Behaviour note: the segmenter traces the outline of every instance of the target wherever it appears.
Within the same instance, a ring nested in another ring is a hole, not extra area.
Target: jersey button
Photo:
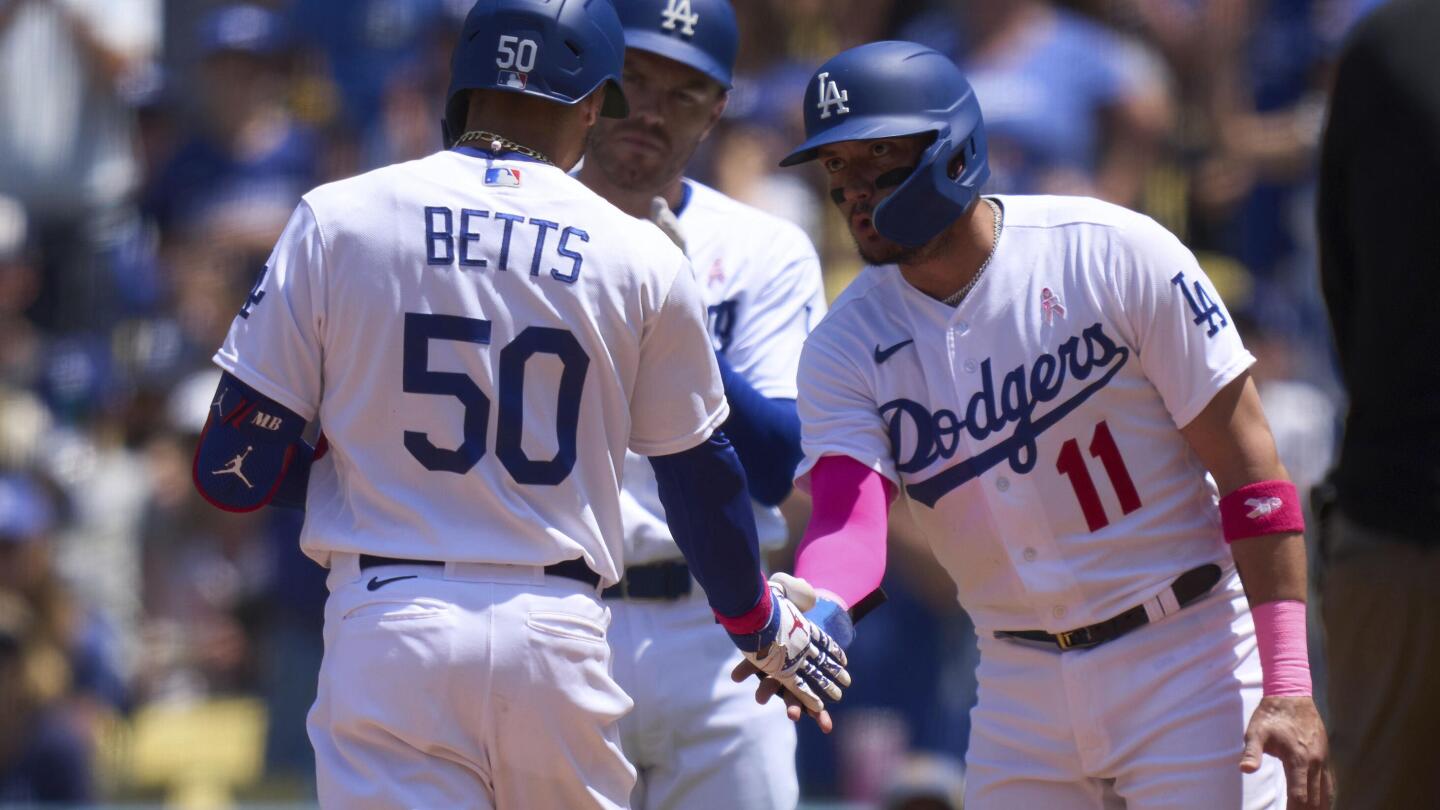
[[[972,359],[964,361],[963,368],[967,373],[974,373],[978,367],[976,362]]]
[[[1057,605],[1052,608],[1052,616],[1057,619],[1064,618],[1068,611],[1067,611],[1066,607]]]
[[[1032,562],[1036,560],[1038,556],[1038,552],[1032,547],[1026,547],[1023,552],[1023,558],[1028,562]]]
[[[1010,483],[1007,477],[1001,476],[997,478],[995,485],[998,491],[1003,492],[1007,491],[1010,487]]]

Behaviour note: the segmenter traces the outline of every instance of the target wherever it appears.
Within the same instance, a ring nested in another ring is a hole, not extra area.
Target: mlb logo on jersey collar
[[[521,171],[515,168],[505,167],[491,167],[486,169],[484,184],[488,186],[494,186],[518,188],[521,184]]]
[[[1055,317],[1065,318],[1065,308],[1059,298],[1050,288],[1046,287],[1041,291],[1041,309],[1047,325],[1052,324]]]

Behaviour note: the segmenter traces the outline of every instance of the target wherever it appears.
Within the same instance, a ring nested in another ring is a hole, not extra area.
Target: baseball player
[[[825,313],[823,286],[816,250],[798,227],[729,198],[681,175],[695,148],[718,121],[726,104],[737,46],[737,24],[729,0],[618,0],[616,4],[627,41],[624,78],[631,117],[600,122],[593,130],[580,180],[633,217],[654,218],[685,248],[696,271],[731,412],[723,428],[737,450],[749,481],[762,550],[784,546],[788,531],[776,505],[788,495],[801,448],[795,384],[800,349],[812,325]],[[620,723],[622,747],[639,772],[632,806],[646,810],[723,807],[794,808],[799,800],[795,768],[796,733],[780,705],[757,705],[750,689],[727,677],[740,655],[714,631],[705,595],[694,581],[669,530],[653,473],[643,458],[628,453],[621,499],[627,568],[620,582],[603,593],[612,610],[611,641],[615,677],[637,705]]]
[[[697,288],[685,257],[655,227],[622,214],[569,175],[597,118],[627,113],[620,82],[624,34],[610,1],[481,0],[470,12],[453,58],[443,152],[316,189],[303,198],[214,360],[225,370],[193,468],[199,491],[222,509],[245,510],[303,491],[306,515],[301,545],[329,570],[324,657],[310,723],[321,805],[339,808],[620,808],[628,806],[635,773],[620,750],[616,722],[632,704],[610,674],[609,613],[598,593],[619,580],[624,564],[619,484],[626,447],[650,457],[674,538],[705,590],[712,613],[750,660],[785,680],[817,711],[848,683],[840,651],[785,595],[763,579],[743,470],[719,427],[729,415]],[[329,448],[317,461],[300,434],[317,419]]]
[[[805,457],[798,471],[814,497],[814,515],[798,552],[797,572],[841,607],[873,588],[884,568],[885,512],[898,492],[953,579],[980,636],[979,691],[968,757],[966,808],[1258,808],[1288,806],[1328,807],[1327,741],[1312,699],[1305,645],[1305,568],[1299,500],[1279,461],[1248,370],[1252,362],[1211,282],[1179,241],[1145,216],[1085,197],[978,196],[988,173],[981,111],[963,75],[944,55],[909,42],[877,42],[843,52],[818,69],[804,96],[807,139],[782,164],[818,161],[868,268],[842,294],[808,341],[800,362],[799,401]]]

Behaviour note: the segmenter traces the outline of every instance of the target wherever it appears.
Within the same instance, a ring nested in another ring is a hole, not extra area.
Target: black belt
[[[688,566],[682,562],[660,562],[651,564],[628,567],[620,581],[602,591],[602,598],[609,599],[625,598],[640,599],[673,600],[691,594],[693,583]]]
[[[1110,619],[1095,624],[1056,634],[1039,630],[995,631],[995,638],[1013,638],[1055,644],[1061,651],[1095,647],[1132,631],[1148,623],[1150,618],[1143,604],[1129,609]],[[1171,590],[1179,606],[1183,608],[1209,593],[1220,579],[1221,569],[1217,564],[1207,564],[1189,570],[1174,580]]]
[[[543,567],[544,573],[580,581],[593,587],[598,586],[600,579],[599,575],[592,571],[582,558],[576,558]],[[359,557],[359,567],[362,571],[376,566],[393,565],[445,566],[443,561],[405,559],[362,554]]]

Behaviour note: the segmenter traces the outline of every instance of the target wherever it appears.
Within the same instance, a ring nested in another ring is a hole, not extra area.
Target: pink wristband
[[[1279,480],[1252,483],[1239,488],[1220,499],[1220,509],[1223,535],[1227,543],[1258,536],[1285,533],[1303,533],[1304,521],[1297,489],[1292,482]]]
[[[1309,669],[1305,603],[1295,600],[1282,600],[1264,603],[1251,608],[1263,675],[1263,695],[1268,696],[1312,696],[1311,676]]]
[[[737,616],[724,616],[715,611],[716,620],[729,632],[738,635],[747,635],[758,632],[769,622],[772,610],[772,595],[768,582],[762,579],[762,594],[755,607],[744,613]]]

